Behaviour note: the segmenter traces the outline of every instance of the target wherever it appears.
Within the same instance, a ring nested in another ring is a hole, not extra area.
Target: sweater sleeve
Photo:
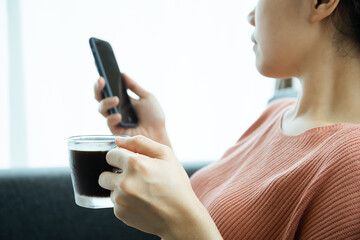
[[[350,153],[346,155],[342,155],[330,168],[325,171],[321,177],[323,180],[306,210],[305,211],[298,227],[295,239],[360,239],[360,149],[351,149]]]

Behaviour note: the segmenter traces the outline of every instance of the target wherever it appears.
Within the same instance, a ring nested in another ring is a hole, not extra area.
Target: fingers
[[[109,114],[109,110],[116,107],[119,103],[119,99],[116,95],[115,97],[106,98],[100,101],[99,107],[98,110],[104,117],[107,117]]]
[[[94,90],[95,98],[99,103],[103,98],[102,91],[103,90],[105,86],[105,82],[104,78],[100,77],[97,81],[94,86]]]
[[[128,170],[127,169],[127,164],[129,159],[134,153],[126,149],[119,148],[115,148],[113,149],[107,153],[106,158],[108,164],[114,167],[116,167],[121,169],[124,171]]]
[[[169,147],[165,146],[141,135],[138,135],[138,136],[126,138],[118,138],[116,139],[116,143],[120,148],[124,148],[129,150],[132,152],[138,153],[152,158],[157,158],[162,159],[171,151]]]
[[[117,128],[122,118],[120,114],[112,114],[107,117],[107,124],[110,129]]]
[[[127,86],[129,89],[141,98],[147,97],[150,93],[144,89],[138,84],[124,73],[122,73],[123,76]]]
[[[109,110],[115,107],[119,104],[119,100],[118,97],[105,98],[104,100],[102,92],[105,86],[105,82],[104,78],[100,77],[97,81],[94,86],[95,99],[99,102],[100,102],[98,110],[104,117],[107,117],[109,114]]]
[[[131,152],[125,149],[116,148],[109,151],[106,156],[106,160],[108,164],[114,167],[118,168],[122,170],[122,173],[104,172],[99,176],[99,180],[98,181],[99,185],[104,188],[109,190],[113,190],[124,177],[126,173],[129,159],[134,153]]]
[[[114,190],[118,181],[118,179],[121,175],[121,174],[110,172],[102,172],[99,177],[98,182],[98,184],[103,188],[112,191]]]

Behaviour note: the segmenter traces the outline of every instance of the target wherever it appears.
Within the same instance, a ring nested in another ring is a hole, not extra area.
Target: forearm
[[[163,240],[180,240],[184,239],[205,240],[221,240],[223,239],[213,220],[205,208],[197,198],[192,207],[174,217],[174,219],[172,223],[172,227],[162,236],[161,236]]]

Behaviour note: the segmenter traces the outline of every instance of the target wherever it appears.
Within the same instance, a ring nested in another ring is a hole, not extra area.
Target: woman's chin
[[[270,67],[263,64],[263,62],[262,62],[257,59],[256,61],[256,65],[258,72],[262,75],[266,77],[273,78],[274,78],[274,73]]]

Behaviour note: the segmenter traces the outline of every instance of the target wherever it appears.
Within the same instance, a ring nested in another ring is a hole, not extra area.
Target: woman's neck
[[[302,90],[299,95],[296,105],[285,114],[283,121],[283,130],[290,135],[296,135],[315,127],[333,124],[341,122],[348,123],[356,123],[360,122],[360,57],[343,57],[328,53],[322,52],[317,55],[307,62],[306,74],[302,74],[299,78],[302,86]]]

